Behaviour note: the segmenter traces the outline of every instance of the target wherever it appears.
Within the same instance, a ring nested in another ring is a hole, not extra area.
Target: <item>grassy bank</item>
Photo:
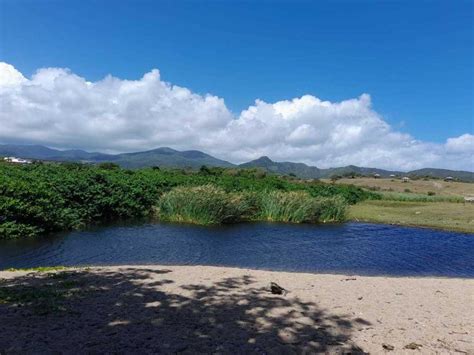
[[[364,190],[356,186],[327,184],[316,181],[310,182],[268,174],[254,169],[240,169],[204,168],[199,171],[149,169],[133,170],[121,169],[109,163],[97,166],[78,164],[43,164],[17,165],[0,163],[0,239],[31,237],[53,232],[83,228],[88,225],[121,220],[151,217],[159,206],[161,217],[165,219],[208,224],[260,218],[272,220],[295,221],[310,221],[341,220],[345,204],[353,204],[368,198],[380,198],[379,194]],[[205,195],[191,190],[201,186],[212,186],[215,190]],[[279,202],[274,206],[278,211],[271,209],[272,199]],[[290,195],[279,195],[274,192],[288,193]]]
[[[395,192],[381,192],[380,194],[382,200],[392,201],[409,202],[440,202],[463,203],[464,199],[462,196],[450,195],[421,194],[417,193]]]
[[[395,201],[365,201],[349,207],[349,219],[357,221],[363,221],[379,223],[397,224],[402,225],[427,227],[455,231],[474,233],[474,204],[455,203],[445,202],[417,202]]]

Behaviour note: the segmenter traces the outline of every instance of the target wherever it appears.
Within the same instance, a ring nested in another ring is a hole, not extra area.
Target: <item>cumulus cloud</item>
[[[26,81],[26,78],[18,71],[11,65],[3,62],[0,62],[0,89],[4,87],[14,86],[20,84],[25,81]]]
[[[187,89],[163,81],[158,70],[153,70],[137,80],[124,80],[109,76],[99,81],[90,82],[66,69],[58,68],[42,68],[30,78],[26,78],[12,66],[6,63],[0,63],[0,142],[38,143],[60,148],[78,148],[109,152],[124,152],[149,149],[161,146],[168,146],[178,149],[198,149],[234,162],[240,162],[266,155],[277,161],[286,160],[303,162],[321,167],[338,166],[349,164],[406,170],[429,166],[473,170],[474,135],[468,134],[448,139],[444,145],[420,141],[409,135],[394,130],[371,106],[371,97],[366,93],[357,98],[336,102],[324,101],[310,95],[273,103],[269,103],[259,100],[236,116],[227,108],[223,99],[212,95],[199,95]]]
[[[460,136],[455,138],[450,138],[447,140],[446,147],[449,152],[460,153],[467,153],[471,152],[471,154],[474,150],[474,135],[468,134],[464,134]]]

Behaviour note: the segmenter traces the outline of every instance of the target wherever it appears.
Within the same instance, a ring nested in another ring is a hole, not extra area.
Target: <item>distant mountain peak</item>
[[[152,152],[163,153],[174,153],[178,152],[178,151],[168,147],[160,147],[156,148],[142,152],[133,152],[136,153],[148,153]]]
[[[273,163],[273,161],[267,156],[262,156],[254,160],[254,162],[264,162]]]
[[[196,150],[188,150],[186,151],[181,152],[183,156],[184,156],[191,159],[196,159],[207,158],[211,156],[203,152]]]
[[[67,150],[58,150],[39,145],[28,145],[0,144],[0,158],[4,156],[14,156],[20,158],[59,161],[77,161],[93,163],[112,162],[126,168],[138,168],[154,166],[177,168],[189,168],[198,169],[203,165],[214,167],[236,167],[234,164],[214,157],[198,150],[179,151],[168,147],[160,147],[152,150],[130,153],[115,154],[93,153],[77,149]],[[455,171],[444,169],[420,169],[407,172],[391,171],[374,168],[360,167],[352,165],[341,167],[322,169],[302,163],[286,162],[275,162],[267,156],[262,156],[257,159],[236,166],[241,168],[260,168],[272,173],[283,175],[294,175],[304,179],[327,178],[334,175],[357,174],[371,176],[376,173],[383,177],[388,177],[392,174],[405,175],[430,176],[440,178],[451,176],[464,181],[474,181],[474,172],[464,171]]]

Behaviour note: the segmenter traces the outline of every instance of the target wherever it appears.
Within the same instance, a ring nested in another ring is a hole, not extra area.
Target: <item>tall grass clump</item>
[[[223,189],[210,185],[193,187],[177,187],[166,193],[160,199],[158,205],[158,215],[160,219],[169,221],[202,224],[206,225],[213,224],[227,223],[240,220],[249,207],[249,202],[241,195],[226,193]]]
[[[347,203],[343,197],[312,197],[309,193],[301,191],[285,192],[275,191],[265,192],[260,194],[260,204],[258,213],[255,219],[272,221],[296,223],[309,223],[324,222],[341,221],[345,220]]]
[[[308,193],[299,191],[289,192],[271,191],[261,193],[260,204],[260,210],[257,218],[270,221],[291,222],[295,223],[308,222],[316,222],[314,199],[310,197]]]
[[[341,222],[345,220],[347,216],[347,210],[348,204],[344,198],[340,196],[335,196],[331,197],[323,198],[316,199],[319,206],[319,221],[324,223],[329,222]]]

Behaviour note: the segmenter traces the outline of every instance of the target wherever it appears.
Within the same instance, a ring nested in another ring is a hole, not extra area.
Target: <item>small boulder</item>
[[[408,344],[404,347],[405,349],[416,350],[422,347],[422,345],[420,344],[418,344],[414,342]]]
[[[280,295],[288,293],[286,292],[288,291],[276,283],[275,282],[271,282],[270,285],[270,290],[272,294],[276,294]]]

